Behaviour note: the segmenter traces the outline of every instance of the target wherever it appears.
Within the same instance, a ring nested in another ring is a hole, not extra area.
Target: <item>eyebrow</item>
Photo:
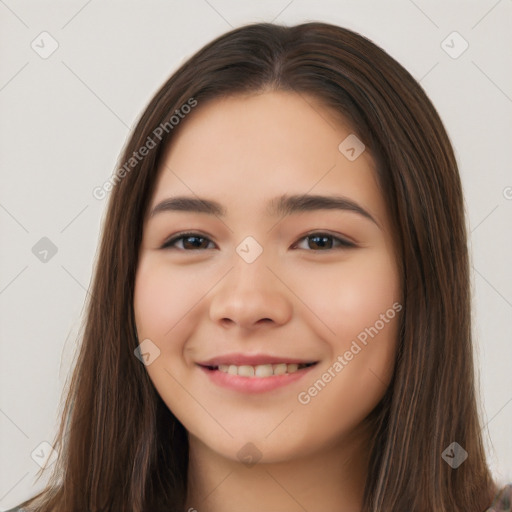
[[[321,210],[339,210],[352,212],[360,215],[370,220],[380,227],[379,223],[375,219],[370,213],[357,203],[352,200],[342,196],[306,195],[282,195],[267,202],[267,213],[272,216],[287,216],[298,213]],[[207,199],[188,196],[176,196],[164,200],[158,203],[151,211],[150,218],[154,217],[158,213],[174,211],[182,211],[198,213],[203,213],[220,217],[226,217],[226,210],[219,202]]]

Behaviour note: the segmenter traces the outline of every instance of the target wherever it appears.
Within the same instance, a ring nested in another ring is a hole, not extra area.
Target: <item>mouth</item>
[[[249,395],[264,393],[277,392],[281,389],[297,386],[297,382],[304,379],[314,368],[320,361],[296,358],[286,355],[255,353],[232,353],[217,356],[200,362],[196,362],[197,366],[214,386]]]
[[[200,364],[201,367],[210,372],[220,372],[235,376],[258,379],[291,374],[300,372],[317,364],[319,362],[315,361],[316,362],[298,363],[284,363],[282,362],[273,364],[245,365],[224,364],[214,365],[206,365]]]

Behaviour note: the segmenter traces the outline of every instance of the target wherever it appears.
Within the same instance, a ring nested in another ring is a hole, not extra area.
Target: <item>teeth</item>
[[[253,377],[255,374],[255,368],[251,366],[245,365],[238,367],[238,374],[239,376],[248,377]]]
[[[218,370],[225,373],[247,377],[263,378],[275,375],[280,375],[293,373],[307,366],[306,364],[289,364],[281,363],[279,364],[266,364],[254,366],[246,365],[239,366],[233,365],[219,365]]]
[[[264,365],[259,365],[255,367],[255,371],[254,375],[257,377],[267,377],[271,376],[275,373],[271,364],[266,364]]]
[[[281,375],[286,373],[287,371],[287,364],[277,364],[273,366],[274,370],[274,375]]]

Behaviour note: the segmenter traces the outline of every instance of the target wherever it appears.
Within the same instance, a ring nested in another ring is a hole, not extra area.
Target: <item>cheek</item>
[[[396,312],[392,305],[401,300],[398,273],[393,260],[386,252],[378,253],[369,251],[366,255],[361,253],[352,259],[337,265],[327,265],[314,271],[300,272],[301,278],[295,281],[295,289],[308,307],[327,328],[326,337],[336,351],[345,350],[358,335],[378,323],[377,327],[384,332],[389,331]],[[381,315],[385,315],[385,328],[382,327]]]
[[[304,273],[305,277],[300,280],[303,295],[309,290],[307,305],[329,329],[322,328],[324,344],[329,354],[328,360],[324,362],[320,379],[305,385],[305,401],[311,400],[312,408],[327,422],[339,423],[339,409],[331,407],[334,402],[343,410],[347,420],[360,420],[373,409],[385,392],[390,382],[395,360],[400,318],[402,308],[399,278],[395,263],[388,253],[372,253],[346,262],[336,270],[331,267],[313,274]]]
[[[190,407],[190,398],[179,384],[184,379],[180,372],[180,366],[173,363],[181,361],[180,355],[191,331],[191,319],[194,314],[194,307],[206,292],[191,272],[184,271],[170,272],[168,263],[149,254],[140,259],[135,279],[134,302],[134,313],[140,342],[148,339],[158,347],[159,352],[146,367],[149,376],[158,392],[171,411],[187,411]]]
[[[169,336],[172,329],[179,330],[183,321],[191,311],[193,307],[206,292],[204,280],[202,285],[192,271],[185,271],[169,272],[169,266],[163,262],[145,255],[140,261],[135,280],[134,303],[135,317],[139,331],[139,340],[142,336],[162,340]]]
[[[333,432],[343,436],[357,427],[369,413],[373,410],[384,395],[390,384],[395,363],[401,312],[402,307],[399,296],[393,296],[393,287],[388,288],[383,281],[380,288],[369,287],[365,290],[356,286],[359,281],[353,273],[354,287],[349,286],[349,280],[345,281],[345,290],[337,292],[337,300],[331,303],[331,316],[329,320],[335,332],[324,339],[328,347],[329,356],[313,379],[304,383],[301,394],[297,397],[303,412],[302,426],[294,425],[297,429],[302,428],[317,432],[321,430],[326,436]]]

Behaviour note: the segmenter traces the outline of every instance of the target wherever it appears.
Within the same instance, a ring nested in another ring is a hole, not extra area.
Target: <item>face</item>
[[[145,369],[162,399],[189,432],[190,439],[227,458],[238,461],[247,456],[266,462],[285,461],[333,447],[355,433],[386,391],[393,370],[401,305],[399,276],[385,200],[378,188],[372,156],[352,138],[340,145],[353,131],[312,97],[286,92],[268,92],[246,96],[236,96],[197,105],[168,147],[145,220],[135,285],[134,308],[139,339],[148,355]],[[290,201],[298,194],[342,199],[328,206],[320,200]],[[191,202],[163,203],[180,195],[199,200],[200,210]],[[219,209],[207,208],[207,201],[213,201]]]

